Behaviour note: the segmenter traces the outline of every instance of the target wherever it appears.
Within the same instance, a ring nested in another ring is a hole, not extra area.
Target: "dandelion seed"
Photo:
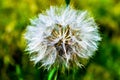
[[[59,67],[62,65],[66,66],[66,68],[69,68],[71,66],[77,66],[81,67],[82,66],[81,59],[89,59],[94,53],[97,49],[98,42],[102,39],[101,38],[98,32],[98,27],[94,21],[94,19],[93,18],[89,16],[87,11],[83,11],[75,10],[68,6],[67,8],[60,7],[60,8],[51,6],[50,9],[45,11],[45,13],[43,13],[39,14],[38,18],[31,20],[31,25],[27,26],[26,32],[25,35],[25,39],[26,39],[28,44],[27,46],[27,50],[31,56],[31,61],[34,61],[35,64],[40,63],[38,62],[42,63],[41,67],[42,66],[46,67],[48,70],[51,66],[56,65]]]

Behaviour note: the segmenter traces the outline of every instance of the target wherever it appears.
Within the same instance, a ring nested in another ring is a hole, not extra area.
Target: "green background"
[[[52,5],[60,6],[61,5],[65,5],[65,1],[63,0],[0,0],[0,80],[51,80],[49,79],[54,80],[56,77],[56,73],[53,72],[55,71],[49,71],[42,69],[44,68],[38,69],[38,67],[33,65],[33,63],[29,61],[29,55],[27,55],[25,51],[26,43],[24,38],[23,35],[25,31],[27,25],[30,24],[29,20],[34,17],[36,16],[43,11],[47,9]],[[70,5],[76,9],[83,10],[87,10],[94,16],[95,20],[99,27],[100,32],[102,39],[99,46],[98,51],[96,51],[96,55],[95,55],[91,58],[86,66],[77,70],[73,71],[67,71],[63,73],[58,72],[57,75],[57,80],[120,80],[120,1],[118,0],[71,0]]]

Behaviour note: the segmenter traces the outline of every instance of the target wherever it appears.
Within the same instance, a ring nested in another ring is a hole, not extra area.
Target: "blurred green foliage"
[[[48,71],[43,69],[44,68],[38,69],[39,68],[33,66],[33,63],[29,61],[29,57],[24,50],[26,46],[25,43],[23,36],[26,27],[29,23],[29,19],[36,16],[37,15],[48,8],[52,5],[58,5],[56,6],[65,5],[65,0],[0,0],[0,80],[49,80],[53,80],[51,75],[53,75],[54,73],[53,72],[49,73]],[[58,76],[56,78],[56,73],[54,79],[63,80],[120,80],[120,1],[118,0],[70,0],[70,5],[76,9],[87,10],[94,16],[96,21],[99,26],[100,30],[100,33],[102,37],[102,40],[97,51],[95,56],[93,56],[85,67],[81,69],[79,69],[75,71],[67,71],[63,73],[58,72],[57,74]],[[52,74],[50,75],[48,77],[48,74]]]

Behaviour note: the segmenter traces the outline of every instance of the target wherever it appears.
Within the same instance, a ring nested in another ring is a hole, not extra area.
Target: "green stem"
[[[65,0],[66,4],[66,6],[68,6],[70,2],[70,0]]]
[[[48,75],[48,80],[57,80],[57,70],[58,72],[57,68],[53,68]]]

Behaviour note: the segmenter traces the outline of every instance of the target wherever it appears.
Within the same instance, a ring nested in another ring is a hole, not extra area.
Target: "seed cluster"
[[[77,66],[81,67],[83,63],[84,66],[84,61],[81,60],[88,59],[94,54],[94,53],[97,49],[98,42],[102,39],[101,38],[98,32],[98,27],[95,22],[93,18],[88,15],[87,11],[81,11],[72,9],[69,5],[67,8],[61,7],[55,7],[51,6],[49,10],[46,10],[45,14],[43,14],[41,13],[38,18],[34,19],[31,21],[31,25],[27,27],[27,31],[25,35],[25,39],[26,39],[28,43],[27,48],[27,52],[28,50],[31,56],[30,59],[32,62],[33,60],[35,64],[39,63],[39,62],[43,64],[41,65],[45,67],[48,69],[52,66],[57,65],[55,66],[62,67],[60,66],[67,67],[71,67],[71,65],[76,67]]]

